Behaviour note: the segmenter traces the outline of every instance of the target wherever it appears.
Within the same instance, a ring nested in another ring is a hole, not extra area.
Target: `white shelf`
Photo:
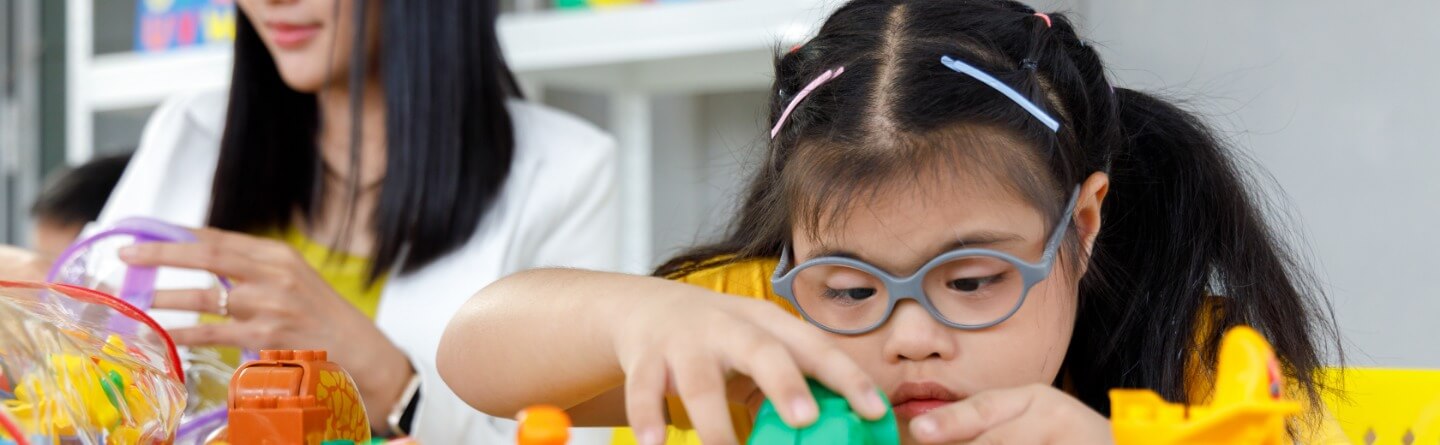
[[[831,9],[833,2],[818,0],[714,0],[689,3],[647,5],[603,10],[547,11],[501,17],[499,28],[503,47],[513,70],[525,78],[547,84],[597,91],[692,92],[763,88],[771,81],[771,58],[776,48],[791,45],[812,34]],[[176,92],[223,87],[229,80],[231,63],[228,47],[194,49],[162,54],[119,54],[94,57],[78,77],[86,86],[85,106],[94,111],[153,105]]]
[[[646,61],[732,52],[759,50],[770,51],[783,42],[794,42],[810,34],[829,10],[820,0],[712,0],[689,3],[651,5],[599,10],[555,10],[502,17],[499,24],[506,53],[515,70],[528,71]]]
[[[808,0],[716,0],[702,2],[632,7],[620,10],[549,11],[501,18],[500,29],[506,53],[514,71],[546,83],[609,91],[618,90],[661,92],[706,91],[764,87],[771,82],[771,60],[776,48],[792,45],[813,34],[835,5],[834,1]]]
[[[230,81],[232,58],[228,47],[188,49],[174,53],[160,54],[128,53],[97,56],[92,60],[89,70],[81,74],[80,81],[85,83],[90,94],[87,102],[93,110],[110,110],[153,105],[178,92],[223,88]]]

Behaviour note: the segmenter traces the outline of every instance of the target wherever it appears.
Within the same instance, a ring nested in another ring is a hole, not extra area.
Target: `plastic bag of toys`
[[[165,331],[142,311],[114,296],[80,287],[0,281],[0,444],[171,444],[179,425],[187,397],[179,355]]]

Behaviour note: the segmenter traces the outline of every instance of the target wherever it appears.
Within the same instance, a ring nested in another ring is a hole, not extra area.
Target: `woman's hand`
[[[249,349],[325,349],[331,359],[346,369],[354,378],[367,409],[372,426],[383,428],[387,416],[413,372],[404,353],[387,338],[369,318],[335,292],[303,258],[297,251],[280,241],[211,229],[193,230],[197,243],[146,243],[125,247],[120,253],[122,260],[133,265],[201,269],[229,279],[234,285],[224,302],[214,290],[181,290],[156,292],[154,307],[225,315],[232,317],[231,322],[182,328],[169,331],[176,344],[191,346],[231,346]]]
[[[816,421],[819,411],[804,378],[808,374],[843,396],[867,419],[882,418],[887,408],[869,377],[821,332],[770,303],[708,292],[654,298],[633,308],[614,338],[616,355],[626,374],[625,393],[627,419],[643,445],[663,443],[666,411],[665,394],[678,394],[703,444],[736,444],[728,409],[727,384],[743,373],[770,399],[787,425],[804,426]]]
[[[1113,438],[1108,420],[1076,399],[1048,385],[1035,384],[1018,388],[985,391],[961,401],[934,410],[911,421],[909,427],[913,437],[926,444],[1113,444]]]

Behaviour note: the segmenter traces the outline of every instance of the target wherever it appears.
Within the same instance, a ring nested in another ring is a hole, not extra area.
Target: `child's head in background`
[[[55,258],[76,239],[87,224],[97,219],[130,159],[130,154],[124,154],[97,158],[76,167],[52,173],[47,179],[44,186],[30,209],[32,224],[32,242],[35,250],[43,258]]]
[[[670,276],[715,255],[734,254],[737,259],[785,256],[781,274],[816,258],[851,257],[899,279],[910,276],[940,255],[958,248],[985,248],[1015,257],[1020,266],[991,255],[941,262],[918,282],[935,310],[901,300],[886,320],[887,289],[873,273],[840,266],[819,266],[794,274],[793,295],[814,324],[835,323],[831,331],[877,327],[861,334],[835,334],[836,341],[893,397],[940,402],[984,390],[1035,383],[1059,385],[1099,412],[1107,413],[1109,388],[1153,388],[1171,400],[1185,400],[1205,389],[1186,380],[1213,365],[1214,349],[1225,327],[1247,323],[1268,336],[1292,378],[1309,391],[1330,329],[1320,295],[1265,221],[1252,185],[1233,155],[1200,119],[1154,96],[1112,85],[1094,47],[1081,40],[1067,16],[1038,14],[1021,3],[989,0],[855,0],[837,10],[814,39],[779,58],[770,111],[776,129],[765,163],[750,184],[727,239],[672,261],[659,272]],[[1023,264],[1039,264],[1055,229],[1064,228],[1050,274],[1024,293]],[[943,325],[932,312],[972,329]],[[1072,212],[1065,212],[1078,189]]]

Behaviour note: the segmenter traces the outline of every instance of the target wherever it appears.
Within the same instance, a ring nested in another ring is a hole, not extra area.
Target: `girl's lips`
[[[924,414],[934,409],[947,405],[963,398],[954,392],[937,383],[931,382],[906,382],[899,386],[890,397],[895,413],[901,418],[913,418]]]
[[[269,30],[272,43],[281,48],[286,49],[294,49],[303,46],[311,40],[320,32],[321,28],[320,24],[308,24],[304,25],[282,22],[275,22],[265,22],[264,26]]]
[[[937,408],[953,403],[953,401],[934,399],[912,399],[912,400],[894,405],[893,409],[898,417],[907,419],[917,417]]]

